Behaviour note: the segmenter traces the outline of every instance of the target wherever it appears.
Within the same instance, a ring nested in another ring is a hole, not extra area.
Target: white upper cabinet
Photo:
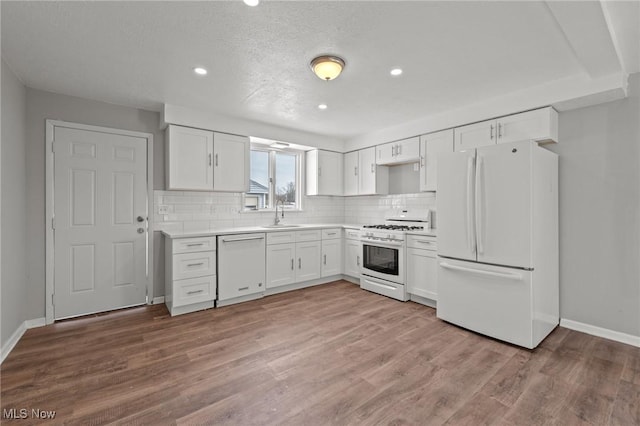
[[[398,141],[376,146],[376,163],[379,165],[387,165],[409,163],[418,161],[420,155],[419,136]]]
[[[219,133],[214,133],[213,154],[213,191],[240,192],[245,192],[249,190],[249,168],[250,146],[248,137]]]
[[[421,136],[420,139],[420,191],[437,191],[437,155],[444,152],[453,152],[454,148],[454,131],[452,129],[442,131]]]
[[[388,194],[388,168],[383,166],[376,165],[376,148],[372,147],[358,151],[358,194],[362,195]]]
[[[166,128],[166,186],[168,190],[213,190],[213,173],[212,162],[214,133],[210,131],[171,125]]]
[[[343,171],[344,169],[343,178],[343,189],[344,187],[343,195],[349,196],[352,195],[358,195],[358,167],[359,155],[358,151],[355,151],[344,154]]]
[[[243,192],[248,191],[249,179],[249,139],[244,137],[173,125],[168,125],[166,132],[166,185],[168,190],[193,190]]]
[[[551,106],[539,109],[516,114],[459,127],[455,129],[455,152],[498,143],[506,143],[529,139],[543,143],[558,142],[558,114]]]
[[[315,150],[306,152],[306,195],[343,195],[343,175],[344,171],[343,162],[343,154],[335,152],[320,150]]]

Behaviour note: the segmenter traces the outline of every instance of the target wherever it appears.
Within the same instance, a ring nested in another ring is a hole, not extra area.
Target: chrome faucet
[[[274,225],[278,225],[280,223],[280,219],[278,217],[278,203],[279,201],[282,205],[281,212],[281,217],[284,218],[284,201],[282,200],[276,200],[275,207],[275,214]]]

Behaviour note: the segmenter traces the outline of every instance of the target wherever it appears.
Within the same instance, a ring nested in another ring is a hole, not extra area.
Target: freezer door
[[[445,259],[438,259],[438,292],[437,317],[476,332],[528,348],[534,348],[533,336],[532,299],[531,292],[532,272],[520,270]]]
[[[438,255],[470,260],[476,260],[475,221],[474,209],[475,161],[475,150],[469,150],[451,153],[441,153],[438,157],[438,163],[437,180],[438,184],[437,201]]]
[[[532,186],[531,182],[532,152],[534,142],[529,141],[493,145],[477,149],[476,162],[476,193],[475,197],[476,215],[477,260],[481,262],[514,267],[532,268],[531,234],[532,230]]]

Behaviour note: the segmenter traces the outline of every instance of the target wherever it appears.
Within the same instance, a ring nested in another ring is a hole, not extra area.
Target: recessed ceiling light
[[[403,72],[403,70],[399,68],[395,68],[390,71],[390,74],[393,76],[398,76],[402,74]]]
[[[325,104],[320,104],[319,103],[318,108],[322,110],[325,110],[329,107]]]
[[[204,68],[200,67],[197,67],[193,69],[194,72],[199,75],[205,75],[209,72]]]
[[[259,0],[243,0],[246,5],[251,6],[253,7],[258,5],[259,4]]]

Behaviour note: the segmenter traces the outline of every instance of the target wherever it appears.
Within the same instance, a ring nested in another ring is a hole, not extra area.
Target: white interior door
[[[145,138],[56,126],[54,130],[54,296],[54,319],[60,319],[146,303],[147,265],[147,142]]]
[[[501,144],[477,149],[476,169],[477,191],[476,197],[477,261],[506,266],[532,268],[531,243],[532,221],[531,187],[531,152],[533,142],[525,141],[515,143]]]

